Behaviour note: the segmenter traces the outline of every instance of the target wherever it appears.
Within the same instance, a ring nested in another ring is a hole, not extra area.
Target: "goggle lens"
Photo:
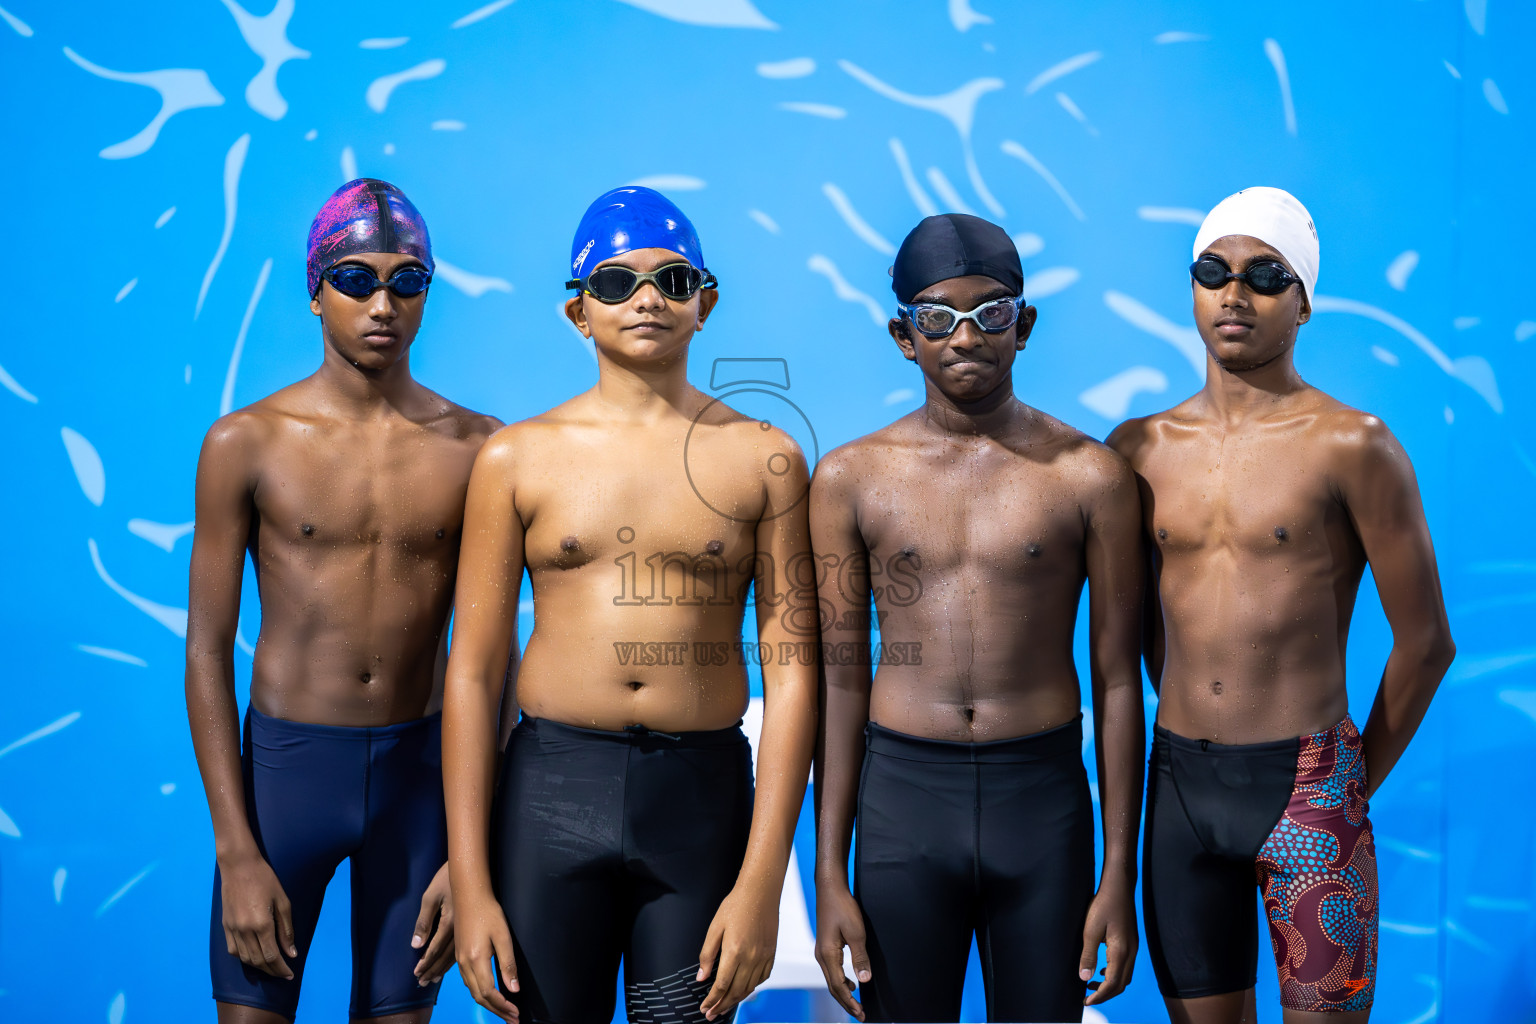
[[[1288,275],[1279,267],[1273,264],[1260,264],[1250,268],[1247,272],[1247,282],[1254,291],[1266,295],[1278,294],[1288,286]]]
[[[378,280],[372,271],[361,267],[350,266],[336,269],[327,275],[333,287],[339,292],[354,297],[367,297],[377,288]]]
[[[1228,278],[1228,268],[1221,262],[1211,259],[1200,259],[1194,265],[1191,270],[1192,275],[1198,283],[1207,288],[1214,289],[1222,286]]]
[[[913,322],[922,333],[929,335],[944,335],[950,333],[956,325],[956,317],[948,309],[932,306],[918,307],[914,312]]]
[[[1018,311],[1017,304],[1010,299],[991,302],[976,311],[977,322],[984,331],[993,332],[1001,331],[1012,325],[1017,319]]]
[[[632,293],[636,286],[636,274],[624,267],[605,267],[593,272],[587,280],[587,289],[596,297],[602,301],[610,303],[620,301]]]
[[[687,264],[674,264],[660,268],[656,273],[656,282],[663,294],[676,300],[686,299],[696,292],[702,282],[702,274],[695,268]]]

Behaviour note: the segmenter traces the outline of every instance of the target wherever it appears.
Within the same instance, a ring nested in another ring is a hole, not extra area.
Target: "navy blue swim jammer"
[[[227,949],[222,923],[221,877],[215,868],[209,949],[214,999],[295,1017],[305,964],[327,885],[343,859],[351,859],[351,883],[353,979],[350,1016],[367,1018],[435,1004],[438,985],[419,986],[414,971],[422,952],[410,945],[424,892],[446,860],[446,827],[441,770],[440,715],[380,727],[347,727],[295,722],[268,716],[251,707],[245,718],[242,762],[247,815],[259,850],[271,866],[291,904],[298,957],[287,958],[295,978],[286,981],[245,965]]]

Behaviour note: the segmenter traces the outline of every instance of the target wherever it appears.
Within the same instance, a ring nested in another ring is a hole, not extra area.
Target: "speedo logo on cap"
[[[582,267],[586,258],[595,244],[595,238],[588,241],[584,247],[573,262],[572,267],[573,273],[579,276]]]

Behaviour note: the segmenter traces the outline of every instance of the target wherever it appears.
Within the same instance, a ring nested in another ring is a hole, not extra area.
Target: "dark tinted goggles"
[[[675,301],[683,301],[693,296],[699,289],[716,287],[716,279],[706,270],[700,270],[685,262],[663,265],[652,272],[641,273],[624,266],[615,265],[599,267],[584,279],[572,279],[566,282],[566,288],[583,291],[608,304],[618,303],[627,299],[644,283],[653,283],[664,296]]]
[[[1267,296],[1279,294],[1300,281],[1279,264],[1272,262],[1263,262],[1252,265],[1243,273],[1233,273],[1226,263],[1217,257],[1207,255],[1200,258],[1191,265],[1190,272],[1194,280],[1207,289],[1222,288],[1228,280],[1240,280],[1256,293]]]
[[[322,279],[329,281],[338,292],[356,298],[366,298],[380,287],[387,287],[394,295],[404,298],[416,297],[426,291],[431,281],[431,274],[420,266],[407,266],[398,270],[386,281],[381,281],[372,269],[364,265],[343,263],[332,266],[322,273]]]

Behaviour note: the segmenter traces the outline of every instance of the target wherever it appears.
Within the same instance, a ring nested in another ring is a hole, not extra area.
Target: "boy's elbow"
[[[1443,672],[1449,669],[1456,655],[1457,650],[1448,628],[1439,630],[1426,659],[1429,664]]]
[[[1442,675],[1448,670],[1456,655],[1456,646],[1447,627],[1442,626],[1423,635],[1409,652],[1416,661],[1426,669]]]

